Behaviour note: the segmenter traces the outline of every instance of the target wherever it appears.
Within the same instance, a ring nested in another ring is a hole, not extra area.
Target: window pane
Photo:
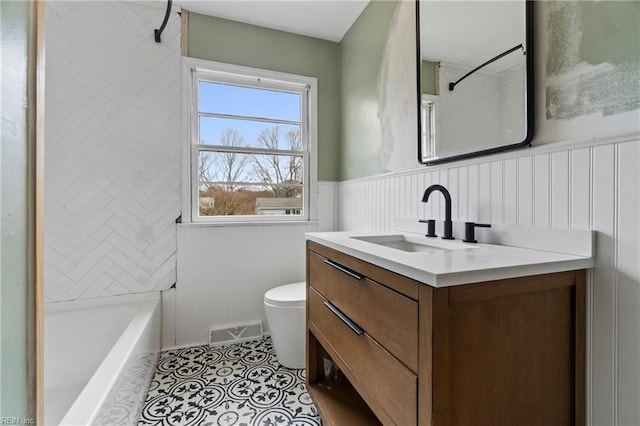
[[[300,125],[276,124],[258,121],[243,120],[209,117],[200,117],[200,144],[242,147],[253,147],[286,150],[301,150]]]
[[[261,154],[245,154],[230,152],[216,152],[200,151],[199,156],[198,178],[199,184],[228,185],[237,186],[239,182],[255,184],[270,184],[275,186],[303,185],[303,157],[293,155]]]
[[[203,112],[264,118],[270,118],[293,121],[300,121],[301,101],[301,94],[253,88],[203,81],[199,81],[199,111]]]

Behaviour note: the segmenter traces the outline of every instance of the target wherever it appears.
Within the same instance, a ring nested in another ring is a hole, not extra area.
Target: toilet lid
[[[280,306],[303,305],[306,300],[306,281],[279,286],[271,289],[266,292],[264,298],[265,302],[273,305]]]

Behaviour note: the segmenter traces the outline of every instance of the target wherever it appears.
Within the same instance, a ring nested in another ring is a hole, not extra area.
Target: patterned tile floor
[[[138,426],[155,425],[185,426],[189,425],[252,426],[296,425],[320,426],[321,422],[304,384],[304,370],[295,370],[284,368],[277,363],[270,338],[217,348],[202,346],[163,352],[160,356]]]

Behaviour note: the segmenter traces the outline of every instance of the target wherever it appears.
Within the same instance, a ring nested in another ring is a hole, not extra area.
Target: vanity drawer
[[[417,424],[417,376],[365,332],[358,335],[335,313],[324,303],[328,301],[310,286],[308,292],[308,316],[311,329],[315,329],[339,354],[343,361],[376,401],[383,407],[387,415],[398,425],[410,425]]]
[[[371,336],[413,371],[417,373],[418,355],[418,303],[411,299],[352,270],[313,252],[309,252],[309,284],[361,327]]]

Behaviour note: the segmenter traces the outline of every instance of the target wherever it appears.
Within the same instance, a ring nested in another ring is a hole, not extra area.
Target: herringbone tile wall
[[[159,45],[153,38],[153,30],[161,25],[164,8],[125,1],[83,2],[52,1],[46,3],[45,22],[46,39],[45,208],[45,295],[47,302],[167,289],[175,282],[176,229],[175,220],[180,214],[181,157],[180,144],[180,24],[178,14],[172,13]]]

